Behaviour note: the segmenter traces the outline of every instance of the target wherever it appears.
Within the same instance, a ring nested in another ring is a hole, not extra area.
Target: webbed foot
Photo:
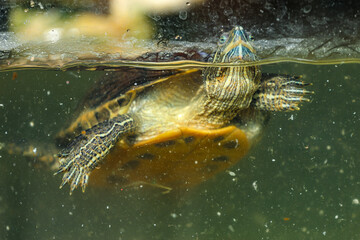
[[[56,175],[60,173],[65,172],[63,176],[61,185],[60,186],[60,190],[65,184],[69,183],[70,185],[70,196],[74,190],[79,186],[81,187],[83,192],[85,192],[91,170],[87,169],[88,168],[83,167],[73,160],[68,162],[67,163],[65,159],[61,159],[63,162],[59,170],[53,175]]]
[[[92,138],[88,138],[91,136],[91,129],[85,133],[79,136],[66,148],[58,154],[60,165],[58,171],[53,175],[56,175],[60,173],[64,173],[60,187],[61,188],[68,183],[70,184],[70,195],[78,186],[81,187],[83,192],[84,192],[88,183],[89,176],[91,172],[95,167],[90,164],[92,163],[96,163],[96,157],[95,159],[92,157],[93,153],[94,141]]]
[[[259,109],[263,110],[272,111],[285,111],[300,110],[299,105],[303,102],[308,102],[311,100],[307,98],[306,99],[305,95],[314,93],[313,91],[309,91],[303,88],[311,84],[301,81],[300,77],[296,77],[283,75],[276,76],[270,75],[265,75],[261,84],[258,90],[254,95],[252,105]]]
[[[133,132],[135,128],[134,120],[128,115],[124,114],[103,122],[85,131],[74,140],[71,144],[58,154],[60,165],[59,170],[54,174],[64,173],[60,187],[61,188],[68,183],[70,184],[70,196],[77,187],[81,187],[83,192],[84,192],[88,184],[89,177],[91,173],[103,160],[120,137]]]

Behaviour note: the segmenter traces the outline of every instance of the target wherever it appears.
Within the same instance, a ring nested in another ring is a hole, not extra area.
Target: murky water
[[[238,165],[226,172],[186,192],[174,192],[164,195],[154,188],[126,189],[102,189],[89,187],[84,194],[77,190],[71,197],[67,189],[58,190],[61,178],[46,170],[33,168],[24,157],[0,152],[0,236],[6,239],[214,239],[358,239],[360,235],[360,174],[358,169],[360,152],[360,91],[359,64],[315,66],[295,63],[283,63],[263,66],[262,71],[298,75],[303,75],[305,81],[314,83],[309,88],[315,92],[310,103],[304,104],[299,112],[273,113],[262,139]],[[31,142],[51,142],[54,135],[71,117],[78,103],[85,92],[103,72],[17,71],[17,77],[13,80],[13,72],[0,72],[0,142],[15,142],[22,145]]]

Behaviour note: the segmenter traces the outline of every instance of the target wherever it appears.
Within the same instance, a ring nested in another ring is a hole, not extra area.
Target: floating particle
[[[253,187],[255,191],[258,191],[258,188],[257,181],[254,181],[252,184]]]
[[[187,18],[187,11],[180,11],[179,14],[179,18],[182,20],[186,20]]]
[[[12,76],[12,80],[15,80],[18,76],[17,72],[13,72]]]

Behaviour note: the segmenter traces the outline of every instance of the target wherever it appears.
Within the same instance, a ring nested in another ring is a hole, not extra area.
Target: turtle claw
[[[55,174],[64,173],[60,187],[61,189],[65,184],[70,184],[70,196],[76,188],[81,187],[83,192],[84,192],[87,187],[90,173],[101,163],[119,137],[131,131],[133,131],[135,126],[132,119],[127,115],[120,115],[110,120],[102,122],[87,130],[82,134],[76,137],[70,145],[61,151],[58,155],[60,166],[58,170]]]
[[[299,80],[299,77],[293,77],[284,75],[265,78],[258,90],[254,95],[252,104],[257,108],[262,110],[273,111],[289,111],[300,110],[299,105],[303,102],[308,102],[311,100],[304,96],[314,94],[314,92],[303,88],[312,84]]]
[[[89,174],[84,173],[82,168],[79,173],[78,171],[77,173],[73,179],[73,180],[70,185],[70,195],[72,195],[72,193],[77,187],[81,187],[82,188],[82,192],[85,192],[85,190],[87,186]]]
[[[64,187],[67,184],[71,185],[70,186],[70,195],[72,195],[73,191],[78,187],[82,187],[82,192],[85,192],[86,187],[88,183],[90,172],[83,167],[75,163],[68,169],[65,167],[60,167],[60,169],[54,174],[56,175],[60,173],[65,172],[62,178],[62,182],[59,187],[60,189]]]
[[[64,174],[62,178],[62,182],[59,187],[61,189],[67,184],[71,185],[70,186],[70,195],[72,195],[72,193],[77,187],[81,187],[82,188],[82,192],[85,192],[86,187],[88,183],[90,172],[85,166],[81,166],[77,161],[62,158],[58,161],[62,164],[61,165],[58,170],[53,175],[57,175],[61,173],[65,173]]]
[[[56,175],[63,173],[62,182],[59,187],[61,190],[66,184],[70,184],[70,196],[76,188],[81,187],[83,192],[84,192],[88,183],[89,176],[93,168],[92,167],[94,160],[96,161],[96,158],[94,159],[91,149],[89,149],[85,146],[88,140],[86,136],[81,135],[76,138],[68,147],[63,150],[58,154],[60,166],[58,170],[53,174]]]

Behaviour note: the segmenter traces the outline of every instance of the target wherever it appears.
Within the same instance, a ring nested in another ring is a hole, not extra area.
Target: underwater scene
[[[32,238],[36,239],[100,237],[127,239],[157,239],[168,238],[181,239],[196,238],[267,238],[286,239],[291,237],[306,238],[328,237],[332,239],[347,236],[349,240],[358,235],[359,203],[358,185],[360,176],[356,169],[360,142],[357,124],[359,120],[359,100],[358,65],[351,64],[320,66],[286,63],[263,66],[263,71],[303,75],[303,79],[313,83],[311,90],[315,92],[310,103],[305,104],[300,111],[272,113],[261,139],[239,163],[196,187],[177,192],[163,193],[162,189],[151,187],[112,188],[88,187],[85,194],[78,190],[70,196],[67,187],[58,190],[62,177],[53,176],[53,172],[32,165],[32,160],[19,155],[1,154],[2,223],[5,227],[2,234],[10,239]],[[45,145],[54,142],[54,136],[71,117],[77,104],[99,74],[91,72],[25,71],[18,71],[16,80],[12,80],[14,73],[1,73],[2,88],[1,92],[2,134],[1,142],[13,142],[26,145],[30,142]]]
[[[360,174],[359,167],[360,145],[360,39],[356,23],[360,14],[359,6],[335,1],[314,2],[268,1],[165,1],[162,5],[152,1],[104,0],[58,1],[7,1],[1,6],[0,59],[0,218],[0,239],[280,239],[358,239],[360,235]],[[344,21],[343,29],[335,22]]]

